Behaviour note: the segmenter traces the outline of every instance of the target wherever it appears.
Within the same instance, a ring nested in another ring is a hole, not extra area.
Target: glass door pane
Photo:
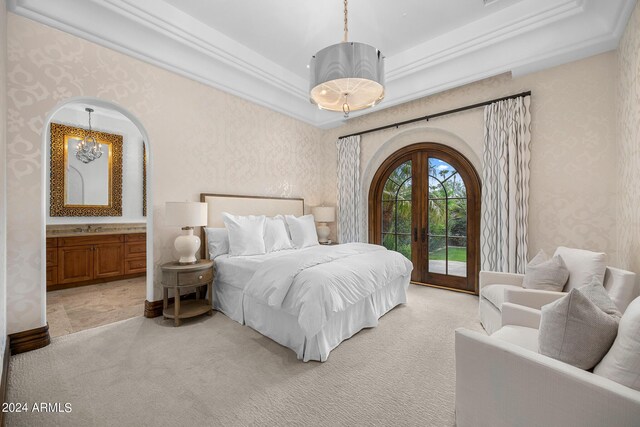
[[[412,195],[412,170],[411,161],[406,161],[397,167],[390,175],[384,185],[381,204],[382,212],[382,244],[388,249],[398,251],[411,260]]]
[[[431,156],[428,160],[428,230],[427,234],[428,242],[428,272],[437,274],[466,277],[468,248],[467,243],[467,205],[466,188],[462,179],[454,167],[440,159]]]

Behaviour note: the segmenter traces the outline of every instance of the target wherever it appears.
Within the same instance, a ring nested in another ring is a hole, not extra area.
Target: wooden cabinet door
[[[79,282],[93,279],[93,267],[94,255],[93,246],[89,245],[84,246],[62,247],[58,249],[58,272],[57,283],[62,284]]]
[[[98,244],[94,246],[94,256],[95,278],[104,278],[123,275],[124,273],[124,266],[123,262],[124,254],[124,248],[122,243],[112,243],[110,244]]]
[[[135,259],[146,258],[146,242],[142,242],[140,243],[125,243],[125,259]]]
[[[54,285],[58,284],[57,279],[57,266],[47,266],[46,269],[46,287]]]

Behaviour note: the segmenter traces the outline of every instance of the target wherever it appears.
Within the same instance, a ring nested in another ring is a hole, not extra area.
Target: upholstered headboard
[[[274,216],[279,214],[300,216],[304,214],[304,199],[298,198],[284,198],[255,196],[231,195],[201,193],[199,201],[207,203],[208,207],[208,216],[207,227],[224,227],[222,216],[223,211],[236,215],[259,215]],[[207,258],[207,248],[205,232],[203,227],[201,235],[202,243],[201,245],[203,258]]]

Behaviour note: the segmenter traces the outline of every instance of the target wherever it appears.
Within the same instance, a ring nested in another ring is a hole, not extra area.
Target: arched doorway
[[[414,266],[412,282],[476,293],[479,268],[480,199],[480,180],[474,167],[462,154],[447,146],[435,143],[418,143],[406,147],[394,153],[380,166],[373,179],[369,194],[369,241],[399,252],[411,260]]]
[[[84,107],[88,106],[108,112],[115,118],[129,122],[139,133],[142,146],[141,183],[142,202],[140,208],[144,212],[143,217],[139,222],[144,222],[146,229],[146,240],[145,251],[135,255],[135,265],[129,261],[129,267],[136,267],[143,263],[146,271],[143,278],[144,284],[144,293],[147,300],[153,300],[154,295],[153,246],[153,208],[152,176],[151,147],[148,133],[138,118],[122,106],[110,101],[92,97],[75,97],[64,100],[49,112],[45,120],[42,135],[42,164],[47,166],[42,168],[42,177],[41,198],[42,204],[45,208],[50,200],[50,134],[50,124],[58,119],[60,113],[74,107],[80,108],[83,120],[85,112]],[[41,310],[43,322],[47,324],[47,305],[49,301],[47,282],[49,278],[48,273],[50,269],[48,261],[51,250],[47,244],[49,239],[44,238],[41,244],[41,256],[46,266],[41,269],[41,297],[42,305]],[[43,236],[47,236],[47,215],[48,209],[41,209],[41,231]],[[126,250],[134,246],[141,247],[137,242],[123,237],[124,241],[133,243],[120,243]],[[133,275],[131,271],[126,271],[128,258],[122,267],[125,271],[124,275]],[[87,231],[87,236],[99,235],[99,226],[93,235]],[[134,313],[143,315],[144,307]],[[82,122],[79,126],[84,126],[86,122]],[[132,162],[129,156],[127,161]]]

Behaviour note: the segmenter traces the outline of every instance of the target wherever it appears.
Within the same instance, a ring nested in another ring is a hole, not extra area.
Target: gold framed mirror
[[[95,131],[91,131],[90,135],[101,146],[102,156],[89,161],[79,159],[76,155],[77,147],[89,132],[84,129],[55,123],[51,123],[50,130],[51,140],[50,215],[59,217],[78,216],[122,216],[122,150],[123,136]]]

